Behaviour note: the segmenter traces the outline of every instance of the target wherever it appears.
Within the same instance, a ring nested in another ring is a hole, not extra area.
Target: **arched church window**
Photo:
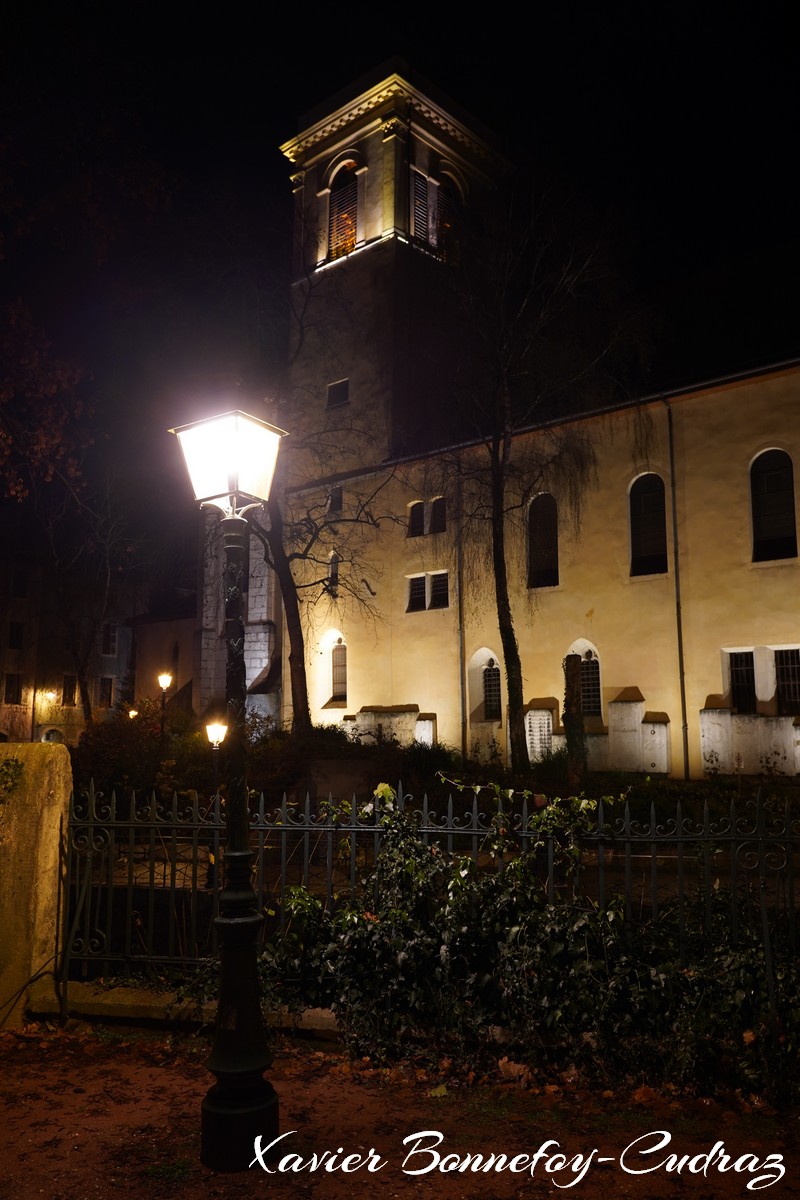
[[[797,546],[792,458],[785,451],[773,449],[760,454],[753,462],[750,470],[753,543],[752,561],[756,562],[797,557]]]
[[[648,473],[637,478],[631,486],[629,496],[630,518],[631,557],[630,576],[667,573],[667,550],[664,482],[656,473]]]
[[[332,182],[330,194],[329,243],[328,253],[331,260],[346,254],[355,249],[357,237],[358,193],[356,167],[354,163],[347,163],[338,170]]]
[[[557,505],[553,496],[548,493],[542,493],[534,498],[530,506],[528,516],[528,587],[534,588],[558,586],[559,582],[558,545],[558,518]]]

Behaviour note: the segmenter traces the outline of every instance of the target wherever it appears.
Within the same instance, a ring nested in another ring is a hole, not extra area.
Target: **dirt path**
[[[258,1165],[235,1175],[218,1175],[198,1163],[199,1103],[213,1080],[203,1065],[208,1046],[199,1039],[97,1029],[66,1032],[31,1026],[22,1034],[0,1033],[0,1196],[15,1200],[167,1200],[230,1200],[279,1194],[289,1200],[357,1200],[375,1193],[393,1200],[429,1197],[451,1200],[572,1195],[588,1200],[610,1197],[653,1197],[659,1200],[730,1200],[755,1194],[779,1198],[800,1196],[800,1117],[732,1096],[729,1105],[638,1088],[624,1093],[591,1093],[569,1078],[540,1088],[521,1087],[507,1063],[492,1080],[467,1082],[406,1071],[384,1074],[363,1063],[353,1068],[341,1054],[294,1041],[283,1044],[268,1075],[279,1095],[281,1133],[286,1133],[284,1171],[269,1175]],[[353,1171],[309,1169],[311,1155],[339,1149],[367,1160]],[[771,1156],[782,1156],[783,1178],[767,1165]],[[478,1172],[490,1154],[507,1156]],[[643,1153],[663,1140],[663,1148]]]

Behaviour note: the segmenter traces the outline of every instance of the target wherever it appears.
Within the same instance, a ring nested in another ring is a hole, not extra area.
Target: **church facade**
[[[507,683],[499,626],[490,527],[479,484],[492,446],[461,423],[441,400],[453,375],[458,316],[445,302],[444,275],[458,256],[457,224],[498,204],[507,167],[487,131],[398,68],[307,115],[297,136],[281,146],[291,165],[295,212],[291,363],[287,393],[272,419],[291,433],[281,450],[281,470],[303,619],[305,664],[312,721],[339,725],[359,737],[442,742],[472,756],[508,758]],[[564,661],[571,654],[580,658],[580,697],[591,767],[693,777],[709,772],[800,772],[800,635],[794,463],[800,453],[800,363],[793,362],[658,395],[586,407],[572,417],[519,427],[511,446],[517,488],[505,514],[508,597],[521,663],[528,753],[533,762],[563,746]],[[273,585],[254,540],[249,573],[253,607],[246,631],[251,702],[284,724],[292,721],[287,632]],[[203,647],[197,707],[202,711],[220,671],[212,544],[205,584]]]

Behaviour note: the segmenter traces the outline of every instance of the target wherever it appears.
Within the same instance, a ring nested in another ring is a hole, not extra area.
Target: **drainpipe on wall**
[[[672,410],[668,400],[661,398],[667,410],[671,492],[671,498],[675,595],[676,630],[678,654],[683,756],[683,778],[689,780],[689,759],[688,726],[685,681],[685,666],[682,621],[682,613],[680,579],[680,562],[678,532],[673,419]]]

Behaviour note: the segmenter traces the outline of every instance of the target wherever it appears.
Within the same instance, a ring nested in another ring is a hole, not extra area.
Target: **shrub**
[[[479,872],[471,860],[448,855],[419,836],[413,816],[394,807],[391,789],[383,785],[382,843],[374,870],[364,879],[364,902],[342,902],[332,916],[303,889],[294,889],[287,902],[287,937],[269,944],[260,962],[269,1005],[327,1005],[335,1010],[342,1038],[353,1054],[384,1061],[408,1058],[437,1061],[444,1055],[463,1063],[497,1059],[496,1033],[502,1029],[505,1053],[534,1073],[578,1069],[584,1079],[616,1083],[632,1078],[655,1086],[666,1083],[707,1091],[714,1088],[766,1093],[773,1099],[799,1097],[800,1085],[792,1066],[800,1041],[799,966],[794,958],[776,958],[774,1004],[770,998],[759,923],[741,902],[737,943],[729,938],[730,895],[716,894],[709,929],[705,902],[663,906],[657,919],[626,925],[619,899],[600,909],[589,902],[549,904],[540,856],[534,850],[509,861],[501,873]],[[545,833],[561,820],[560,865],[566,879],[576,865],[571,846],[588,812],[586,799],[574,798],[535,812],[531,820]]]

